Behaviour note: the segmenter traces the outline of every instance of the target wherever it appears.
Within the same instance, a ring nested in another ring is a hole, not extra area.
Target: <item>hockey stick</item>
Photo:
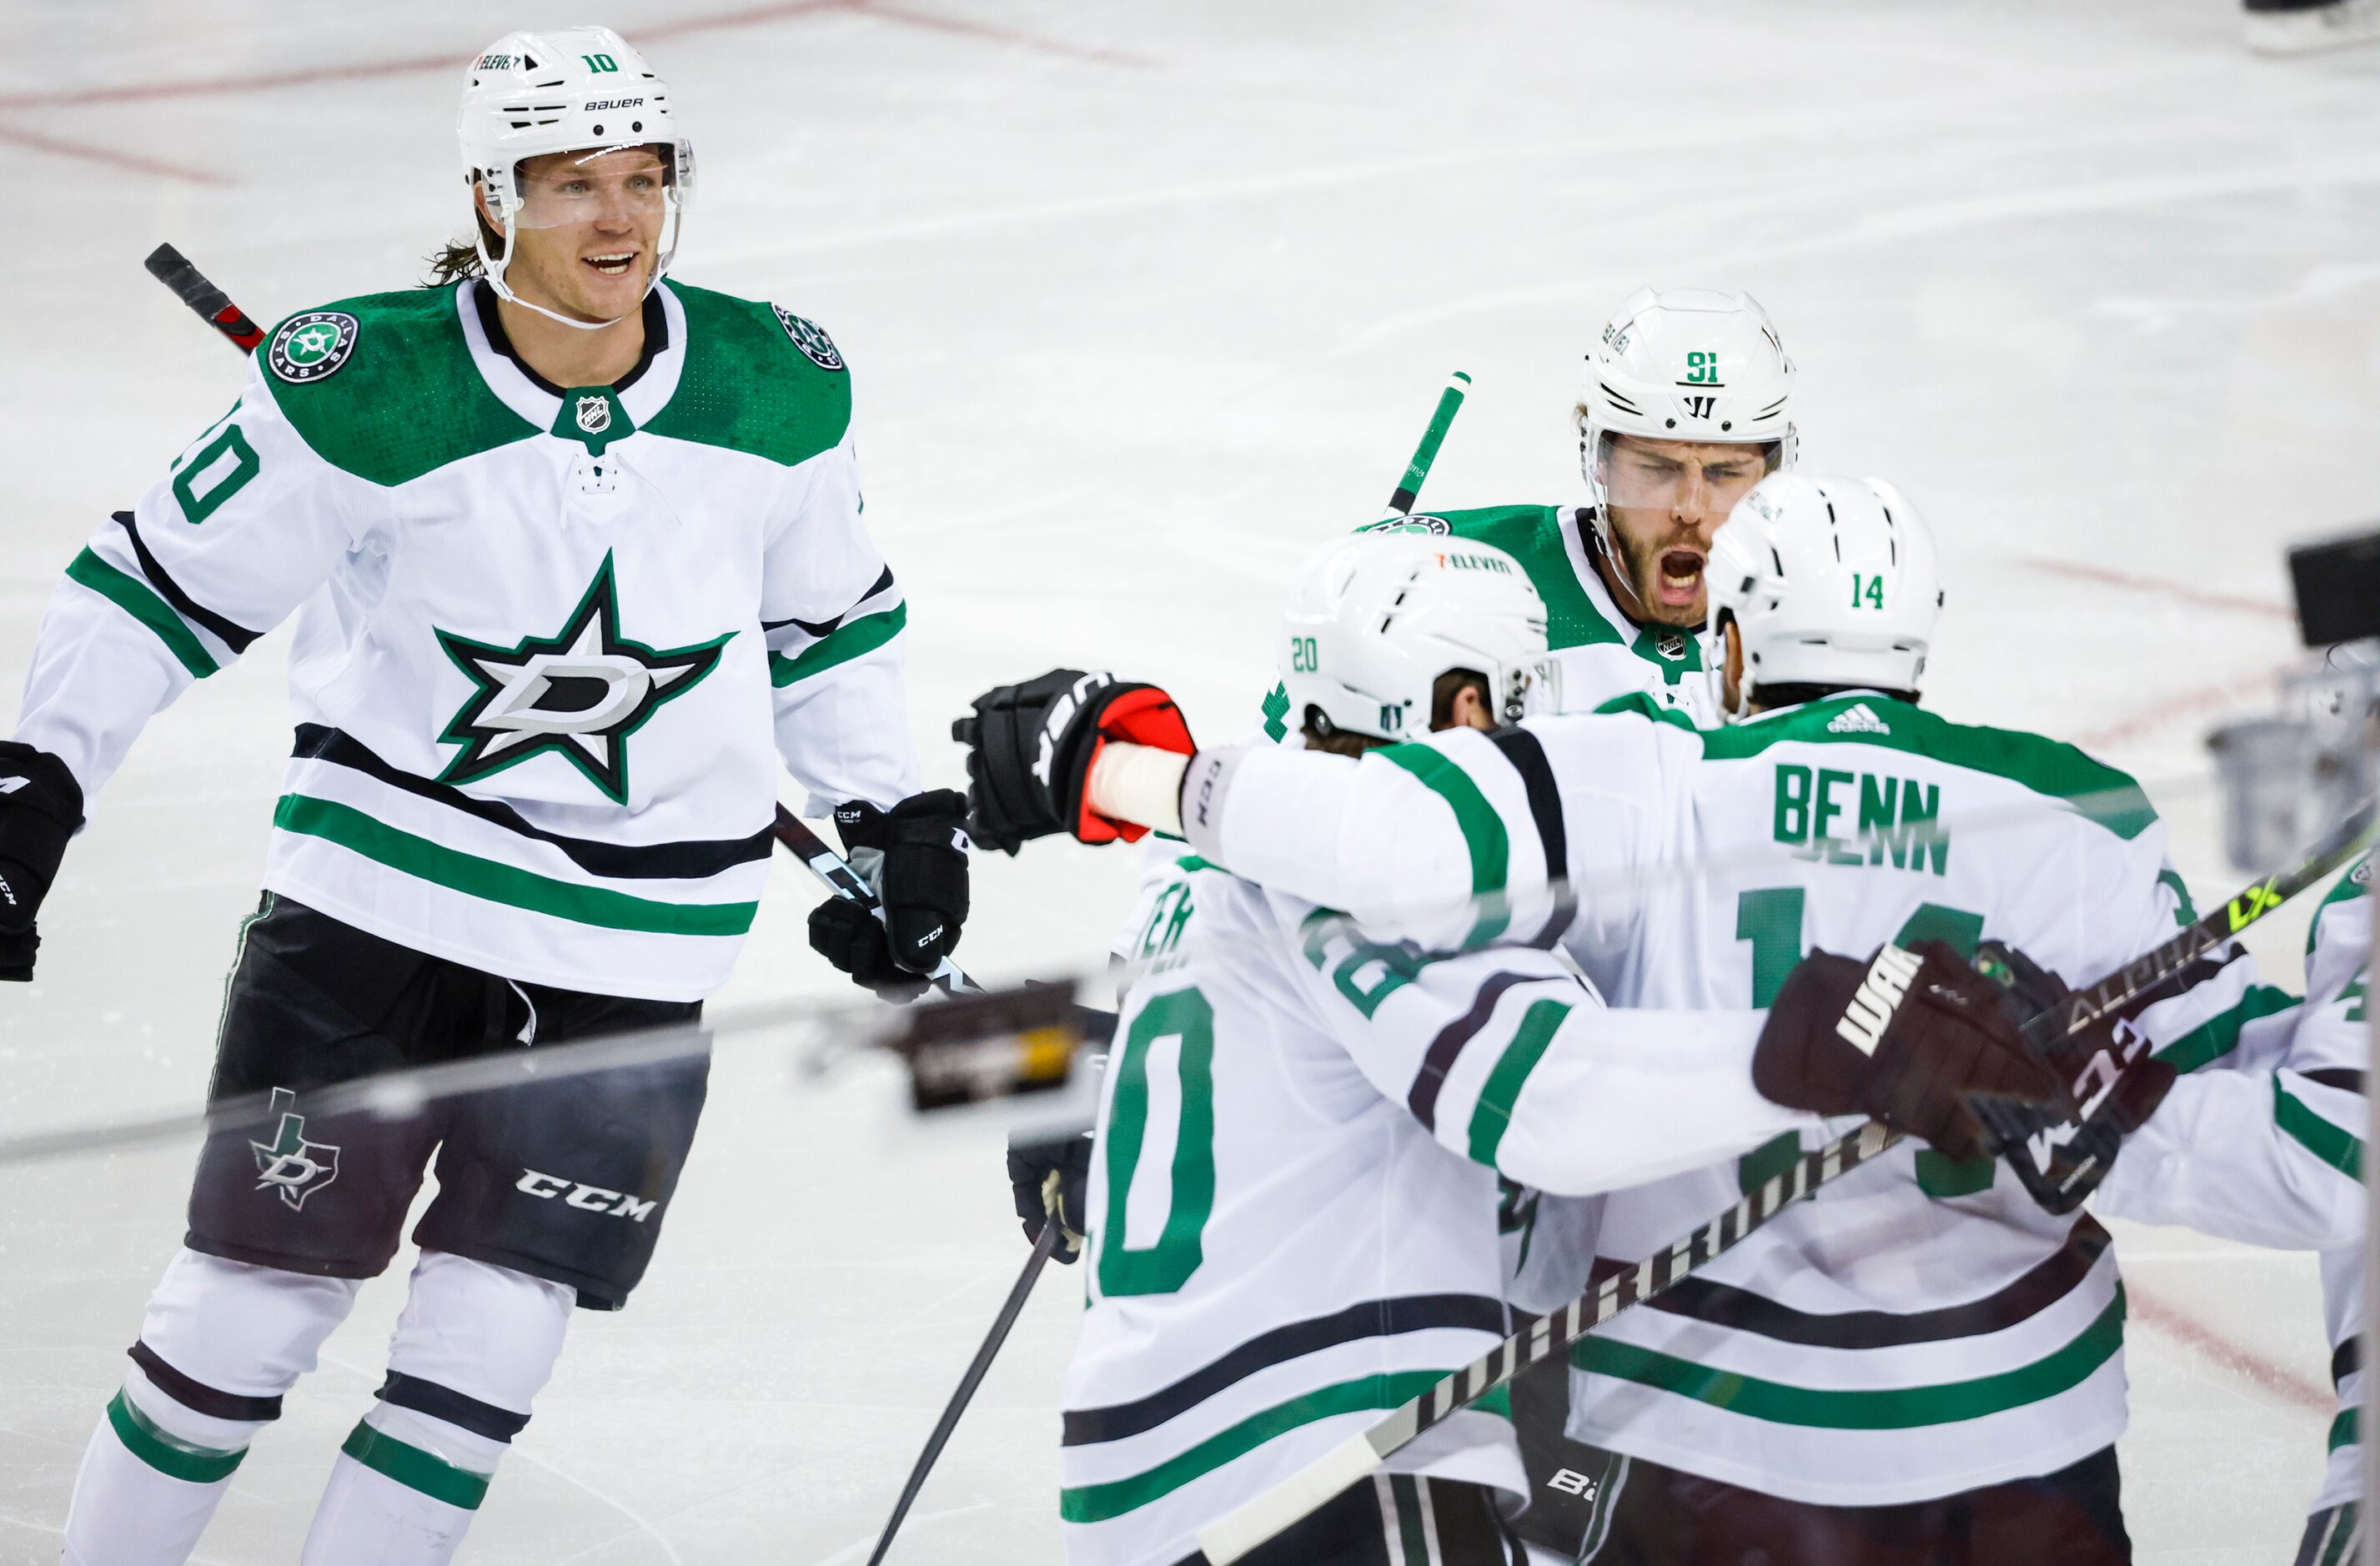
[[[1055,1220],[1046,1222],[987,1337],[967,1367],[917,1460],[867,1562],[867,1566],[880,1566],[917,1496],[1020,1313],[1040,1272],[1053,1252],[1062,1230]]]
[[[214,326],[241,352],[252,352],[263,340],[264,333],[170,244],[161,244],[145,259],[144,267],[193,310]]]
[[[1410,515],[1421,487],[1435,462],[1439,448],[1472,382],[1467,373],[1454,370],[1442,392],[1426,431],[1388,504],[1390,511],[1399,516]]]
[[[1652,1297],[1730,1250],[1792,1203],[1890,1149],[1903,1138],[1873,1121],[1798,1161],[1729,1209],[1650,1257],[1508,1337],[1482,1358],[1449,1375],[1366,1430],[1329,1451],[1289,1478],[1197,1531],[1199,1551],[1176,1566],[1228,1566],[1312,1512],[1350,1486],[1379,1471],[1386,1460],[1437,1425],[1529,1368],[1557,1354],[1622,1310]],[[2194,963],[2362,852],[2373,832],[2369,802],[2292,868],[2259,881],[2168,941],[2026,1026],[2027,1043],[2046,1051],[2059,1033],[2070,1038],[2186,972]]]
[[[242,352],[252,351],[263,339],[261,329],[171,244],[161,244],[144,261],[145,268]],[[882,919],[885,916],[871,890],[848,863],[785,807],[779,803],[771,835],[840,897],[857,903]],[[946,955],[927,979],[947,994],[981,993],[982,989]]]

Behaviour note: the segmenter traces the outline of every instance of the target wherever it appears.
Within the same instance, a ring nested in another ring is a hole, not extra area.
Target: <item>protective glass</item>
[[[533,170],[525,166],[515,173],[522,204],[515,221],[520,229],[563,228],[610,219],[625,219],[643,225],[657,225],[678,202],[678,186],[667,150],[646,144],[591,150]]]

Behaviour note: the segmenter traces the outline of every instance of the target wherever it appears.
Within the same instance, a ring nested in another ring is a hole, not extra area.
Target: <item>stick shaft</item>
[[[1556,1354],[1627,1307],[1639,1304],[1724,1254],[1794,1202],[1898,1146],[1901,1135],[1873,1121],[1798,1161],[1712,1221],[1505,1340],[1479,1360],[1458,1370],[1375,1424],[1358,1439],[1372,1451],[1368,1463],[1350,1442],[1199,1531],[1200,1556],[1207,1566],[1228,1566],[1368,1474],[1434,1425]],[[2357,856],[2373,832],[2369,801],[2295,866],[2252,885],[2176,936],[2082,991],[2080,1002],[2038,1018],[2075,1034],[2185,976],[2198,960]]]
[[[967,1367],[911,1472],[866,1566],[880,1566],[928,1475],[1014,1325],[1060,1237],[1061,1226],[1053,1220],[1046,1222],[987,1337]]]
[[[1421,487],[1430,470],[1450,427],[1471,384],[1471,377],[1459,370],[1451,376],[1421,441],[1389,502],[1389,510],[1399,516],[1410,515]]]

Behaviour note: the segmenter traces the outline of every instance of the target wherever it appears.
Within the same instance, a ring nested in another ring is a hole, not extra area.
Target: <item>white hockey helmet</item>
[[[505,243],[503,255],[492,256],[478,221],[473,225],[487,281],[501,297],[520,304],[504,279],[521,226],[537,225],[518,173],[523,161],[550,153],[582,152],[590,155],[658,143],[667,165],[665,229],[648,289],[663,274],[673,258],[695,180],[694,151],[672,103],[669,89],[637,51],[609,28],[587,27],[541,32],[512,31],[485,47],[469,67],[456,126],[467,183],[485,189]],[[531,305],[564,324],[590,329],[611,323],[575,321]]]
[[[1879,480],[1821,479],[1774,473],[1747,492],[1717,532],[1706,569],[1713,629],[1720,635],[1730,619],[1740,627],[1745,662],[1738,706],[1726,716],[1739,719],[1758,688],[1802,684],[1900,691],[1918,690],[1944,598],[1934,540],[1925,520],[1895,489]],[[1709,669],[1715,705],[1725,710],[1723,653]]]
[[[1791,407],[1796,370],[1765,310],[1748,294],[1701,289],[1656,290],[1645,286],[1628,297],[1585,357],[1577,417],[1582,469],[1594,495],[1598,524],[1609,501],[1600,470],[1606,439],[1621,434],[1654,440],[1771,445],[1770,471],[1791,467],[1798,444]]]
[[[1279,672],[1288,695],[1293,726],[1317,708],[1332,729],[1394,741],[1415,740],[1430,733],[1434,683],[1447,672],[1464,668],[1487,676],[1494,718],[1508,723],[1532,712],[1558,710],[1558,671],[1548,654],[1547,611],[1523,566],[1499,548],[1416,529],[1366,532],[1333,541],[1305,568],[1281,617]]]

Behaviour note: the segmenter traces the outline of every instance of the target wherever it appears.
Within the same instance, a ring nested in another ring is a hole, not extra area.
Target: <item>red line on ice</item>
[[[2262,673],[2175,695],[2153,697],[2151,709],[2134,717],[2078,734],[2072,742],[2089,750],[2114,745],[2156,730],[2186,716],[2226,709],[2273,688],[2284,672],[2295,666],[2296,661],[2277,664]]]
[[[2253,1352],[2170,1305],[2128,1282],[2127,1291],[2130,1314],[2139,1321],[2175,1339],[2233,1373],[2289,1403],[2327,1415],[2337,1408],[2338,1401],[2335,1391]]]
[[[468,47],[440,54],[224,76],[121,83],[55,91],[0,95],[0,110],[43,108],[223,95],[328,82],[368,79],[433,71],[460,70],[470,58]],[[633,30],[638,41],[655,41],[831,12],[866,16],[892,23],[968,37],[1097,64],[1146,68],[1151,61],[1117,52],[1077,46],[993,25],[949,18],[870,0],[783,0],[773,3]]]
[[[228,177],[210,170],[195,168],[109,148],[59,139],[11,126],[0,125],[0,140],[41,152],[156,175],[195,184],[224,186],[233,183]]]
[[[2155,593],[2202,607],[2294,620],[2291,609],[2266,600],[2207,591],[2185,585],[2076,562],[2048,558],[2034,558],[2023,563],[2033,569],[2142,592]]]

